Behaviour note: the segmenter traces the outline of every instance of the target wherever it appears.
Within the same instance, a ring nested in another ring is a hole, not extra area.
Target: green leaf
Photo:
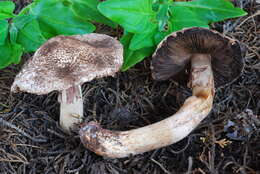
[[[134,35],[135,34],[126,32],[120,40],[124,47],[124,61],[123,65],[121,69],[123,71],[125,71],[134,65],[141,61],[146,57],[151,55],[155,49],[154,47],[148,47],[133,51],[129,49],[128,48],[132,38],[133,38]]]
[[[208,23],[210,23],[224,20],[229,18],[233,18],[246,15],[247,13],[241,9],[239,8],[235,8],[232,3],[226,0],[193,0],[195,1],[183,2],[173,2],[173,6],[184,7],[188,8],[197,15],[200,16],[201,19]]]
[[[128,70],[129,68],[142,61],[144,58],[149,56],[154,52],[155,48],[153,47],[145,47],[147,48],[143,48],[135,51],[128,50],[130,49],[125,49],[124,52],[125,50],[124,58],[124,62],[122,67],[121,70],[124,71]]]
[[[159,6],[158,14],[157,15],[157,19],[159,23],[159,31],[163,31],[165,30],[165,26],[168,24],[169,14],[169,3],[165,3],[167,4],[163,4]]]
[[[13,22],[17,28],[21,29],[27,24],[31,22],[31,21],[36,19],[36,16],[30,15],[22,15],[20,16],[20,15],[18,16],[14,18],[13,17]]]
[[[42,34],[37,20],[36,21],[35,16],[30,15],[27,15],[23,16],[18,16],[13,19],[13,23],[15,27],[19,30],[18,32],[17,39],[17,43],[23,45],[24,49],[25,52],[29,52],[36,51],[46,40]]]
[[[72,3],[68,1],[60,0],[43,0],[35,2],[36,4],[31,7],[29,13],[36,16],[40,26],[41,30],[44,31],[44,36],[48,37],[59,35],[65,35],[84,34],[92,32],[95,30],[95,26],[92,24],[76,16],[72,9]]]
[[[137,33],[148,33],[152,31],[156,26],[156,14],[152,9],[152,0],[108,0],[99,4],[98,7],[99,11],[104,15],[113,21],[124,27],[125,30],[130,32]]]
[[[123,72],[146,57],[151,55],[154,50],[154,45],[159,43],[163,38],[172,32],[185,28],[192,27],[204,27],[209,28],[208,23],[214,22],[221,21],[225,19],[230,18],[241,16],[246,14],[243,10],[239,8],[235,8],[231,3],[225,0],[196,0],[189,2],[175,2],[170,5],[170,1],[164,0],[154,0],[155,4],[153,5],[153,9],[156,9],[157,13],[156,20],[157,18],[158,27],[154,27],[155,21],[149,23],[146,28],[150,30],[140,29],[142,26],[134,28],[129,28],[136,25],[131,24],[127,21],[123,21],[129,19],[130,19],[132,11],[127,9],[127,5],[122,0],[122,6],[116,6],[118,1],[114,0],[108,0],[107,3],[108,5],[103,7],[104,14],[124,27],[128,31],[135,33],[125,33],[121,40],[124,46],[124,63],[122,68]],[[146,22],[143,17],[141,24],[146,26]],[[164,28],[168,23],[168,30],[164,30]],[[139,18],[135,16],[136,20],[138,24]],[[139,16],[142,14],[135,13]],[[114,1],[114,4],[109,4]],[[139,7],[134,7],[137,9]]]
[[[154,28],[154,30],[148,33],[138,34],[134,34],[134,35],[131,40],[129,47],[129,49],[135,51],[133,50],[138,50],[145,47],[151,47],[155,46],[154,37],[154,35],[158,32],[158,28]]]
[[[170,31],[164,32],[160,32],[158,31],[154,36],[155,44],[158,45],[167,35],[171,33]]]
[[[21,10],[18,15],[19,16],[21,16],[29,14],[31,8],[35,8],[33,7],[37,4],[37,0],[33,0],[35,1],[30,4],[26,6],[22,9]]]
[[[130,43],[132,38],[133,38],[134,34],[126,31],[124,31],[124,33],[122,37],[121,36],[120,41],[123,45],[125,49],[125,46],[127,49]]]
[[[208,24],[209,22],[210,21],[203,20],[195,13],[191,10],[190,9],[185,7],[174,6],[170,8],[170,9],[173,15],[171,16],[169,26],[170,24],[169,28],[170,32],[172,32],[180,30],[184,28],[193,27],[202,27],[209,28]]]
[[[0,20],[0,45],[6,44],[5,43],[5,41],[8,34],[8,21],[6,20]]]
[[[77,16],[86,20],[89,20],[105,24],[110,26],[114,28],[115,26],[116,28],[116,24],[104,16],[98,11],[97,7],[100,2],[101,1],[95,0],[73,0],[72,8],[73,10],[77,15]]]
[[[12,44],[16,43],[17,38],[18,34],[18,30],[12,22],[10,25],[9,33],[10,35],[10,40]]]
[[[173,6],[169,8],[171,15],[168,22],[168,31],[158,31],[154,33],[154,41],[156,45],[160,43],[167,35],[173,32],[180,30],[184,28],[195,27],[202,27],[209,28],[208,23],[207,21],[204,21],[200,18],[193,12],[188,8],[184,7]]]
[[[17,44],[11,44],[8,42],[5,43],[7,44],[0,46],[0,69],[4,68],[13,63],[18,64],[20,61],[22,55],[23,49],[21,45]]]
[[[15,16],[14,15],[13,12],[15,8],[15,4],[11,1],[0,1],[0,20],[3,19],[11,18]]]

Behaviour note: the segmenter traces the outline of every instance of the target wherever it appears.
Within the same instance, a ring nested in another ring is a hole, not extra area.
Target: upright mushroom
[[[21,71],[16,77],[11,89],[12,92],[17,92],[22,91],[37,94],[46,94],[55,90],[60,91],[59,95],[60,107],[60,125],[64,130],[69,131],[73,124],[81,122],[83,115],[83,104],[81,88],[82,83],[90,81],[95,78],[101,78],[101,77],[114,75],[121,67],[123,60],[123,49],[121,44],[115,39],[109,36],[101,34],[95,34],[91,34],[68,36],[57,36],[49,40],[36,51],[32,59],[27,62]]]
[[[93,122],[86,124],[81,128],[80,133],[81,140],[86,147],[91,150],[100,155],[115,158],[119,158],[141,153],[169,145],[173,143],[177,142],[185,137],[208,115],[212,108],[214,93],[214,78],[216,87],[232,82],[239,76],[243,68],[243,60],[238,42],[213,31],[207,29],[195,27],[172,33],[161,42],[153,56],[151,68],[152,70],[152,77],[157,80],[165,80],[174,75],[190,81],[188,86],[192,88],[192,96],[188,98],[178,112],[168,118],[156,123],[137,129],[126,131],[113,131],[102,129],[97,123]]]

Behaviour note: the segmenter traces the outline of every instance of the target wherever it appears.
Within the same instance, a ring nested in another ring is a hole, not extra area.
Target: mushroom
[[[16,77],[11,88],[12,93],[21,91],[40,95],[48,93],[55,90],[59,91],[60,113],[60,125],[65,131],[69,132],[73,125],[81,122],[83,115],[83,101],[82,97],[81,84],[90,81],[95,78],[101,78],[101,77],[114,75],[121,67],[123,60],[123,49],[121,44],[115,39],[109,36],[102,34],[98,34],[92,33],[92,34],[65,36],[60,35],[50,39],[36,51],[32,59],[27,62],[21,71]]]
[[[182,107],[173,115],[168,118],[156,123],[144,127],[126,131],[114,131],[103,129],[97,122],[84,123],[79,132],[82,143],[89,149],[100,155],[112,158],[120,158],[145,152],[158,148],[164,147],[179,141],[184,138],[208,115],[212,108],[214,93],[214,78],[216,87],[222,86],[235,80],[240,74],[243,68],[243,62],[240,49],[238,42],[209,29],[195,27],[172,33],[165,38],[159,45],[153,56],[151,68],[152,70],[152,77],[157,80],[165,80],[173,76],[177,76],[189,81],[188,86],[192,88],[192,96],[186,99]]]

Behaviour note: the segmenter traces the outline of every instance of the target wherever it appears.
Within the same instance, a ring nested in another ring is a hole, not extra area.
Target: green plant
[[[171,0],[123,0],[125,1],[117,0],[108,0],[99,4],[98,8],[102,14],[123,27],[125,32],[121,40],[121,41],[124,46],[124,63],[122,70],[126,70],[146,57],[151,55],[155,49],[156,45],[167,35],[172,32],[188,27],[192,27],[196,26],[201,27],[209,27],[208,24],[230,18],[246,15],[246,12],[239,8],[235,8],[231,2],[224,0],[196,0],[188,2],[174,2]]]
[[[62,34],[64,35],[83,34],[95,31],[95,26],[91,23],[92,21],[102,23],[116,28],[117,24],[124,28],[124,33],[120,40],[124,47],[124,63],[122,70],[124,71],[149,56],[153,53],[158,43],[168,34],[186,27],[191,27],[195,26],[202,27],[209,27],[210,23],[224,20],[230,18],[246,15],[246,12],[239,8],[235,8],[228,0],[196,0],[189,2],[174,2],[171,0],[108,0],[104,2],[100,2],[97,0],[36,0],[26,7],[18,14],[13,13],[15,6],[11,1],[0,1],[0,69],[5,67],[12,63],[19,63],[21,55],[25,52],[33,52],[43,43],[51,37]]]
[[[67,35],[91,33],[95,30],[95,26],[89,21],[95,21],[109,25],[114,28],[116,24],[102,15],[97,9],[98,1],[94,0],[35,0],[34,2],[27,6],[18,14],[13,13],[15,6],[13,2],[9,1],[1,1],[0,4],[0,69],[5,67],[12,63],[19,63],[21,57],[24,52],[33,52],[48,39],[57,35]],[[92,13],[87,13],[88,11]]]

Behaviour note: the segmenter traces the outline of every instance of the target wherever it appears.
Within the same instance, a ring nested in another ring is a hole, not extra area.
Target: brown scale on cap
[[[11,88],[12,92],[17,92],[21,91],[38,94],[46,94],[55,90],[59,91],[59,95],[58,97],[60,104],[60,124],[63,129],[68,132],[77,124],[81,122],[83,118],[83,102],[81,86],[82,83],[90,81],[95,78],[100,78],[106,76],[112,76],[119,70],[123,62],[123,46],[115,39],[107,35],[91,33],[93,34],[66,36],[58,36],[50,39],[37,50],[32,58],[26,63],[21,71],[16,77],[14,82]]]
[[[153,56],[152,64],[151,67],[153,71],[152,74],[153,78],[157,80],[165,80],[171,77],[176,78],[180,77],[186,84],[189,79],[190,69],[190,63],[192,55],[197,53],[202,54],[207,54],[211,55],[213,74],[214,74],[215,86],[218,87],[231,83],[238,78],[242,71],[244,66],[244,62],[241,55],[241,51],[239,43],[236,41],[220,34],[214,31],[202,28],[194,27],[173,33],[168,36],[163,40]]]
[[[85,34],[87,35],[64,36],[58,36],[49,40],[36,51],[34,57],[25,65],[23,69],[16,78],[12,88],[12,92],[23,91],[39,94],[45,94],[55,90],[61,90],[66,89],[75,85],[78,85],[96,78],[105,76],[114,75],[121,67],[123,59],[122,55],[123,51],[121,44],[116,40],[109,36],[101,34]]]

